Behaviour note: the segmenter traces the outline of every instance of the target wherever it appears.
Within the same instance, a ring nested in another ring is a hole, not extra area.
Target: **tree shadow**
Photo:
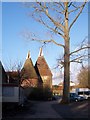
[[[18,105],[14,106],[12,104],[8,104],[6,108],[6,105],[2,110],[2,120],[5,119],[13,118],[17,117],[17,119],[19,115],[20,116],[23,118],[23,115],[24,117],[27,113],[28,114],[32,115],[36,113],[35,109],[33,109],[34,104],[31,102],[26,103],[24,106],[16,106]],[[11,106],[13,107],[10,107]]]
[[[83,118],[88,119],[89,115],[89,111],[90,107],[89,109],[90,102],[86,101],[81,101],[79,102],[73,102],[69,104],[62,104],[58,103],[52,104],[52,108],[63,118],[66,119],[69,118],[73,118],[71,119],[76,118],[81,118],[79,119]]]

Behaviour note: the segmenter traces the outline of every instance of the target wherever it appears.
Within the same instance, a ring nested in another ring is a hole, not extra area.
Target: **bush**
[[[43,92],[42,88],[33,88],[32,92],[30,93],[29,98],[31,100],[42,100],[43,98]]]
[[[44,88],[33,88],[33,89],[28,98],[28,99],[33,100],[47,100],[51,98],[52,98],[52,91],[50,89],[46,88],[42,89]]]
[[[44,88],[43,93],[43,98],[44,100],[48,100],[52,99],[52,91],[48,88]]]

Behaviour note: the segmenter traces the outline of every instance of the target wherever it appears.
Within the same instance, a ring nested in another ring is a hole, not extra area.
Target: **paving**
[[[22,113],[15,116],[13,117],[16,118],[63,118],[52,108],[52,104],[55,104],[56,102],[57,101],[50,102],[52,101],[32,101],[33,105],[34,106],[23,114]]]
[[[61,116],[53,109],[52,108],[52,104],[55,104],[57,102],[52,102],[49,101],[45,102],[40,102],[37,104],[35,104],[37,105],[33,107],[36,109],[36,113],[34,115],[28,116],[31,118],[61,118]]]
[[[19,118],[19,120],[21,119],[25,119],[26,120],[28,117],[29,119],[36,118],[57,118],[57,119],[59,118],[61,120],[65,120],[67,118],[88,118],[89,112],[90,101],[89,101],[73,102],[68,105],[63,105],[59,103],[57,102],[59,101],[29,101],[25,106],[21,108],[17,108],[13,110],[8,110],[10,111],[5,112],[5,114],[3,114],[3,117],[6,118],[16,119],[17,120],[16,118]]]
[[[76,120],[77,118],[84,119],[82,118],[87,119],[88,119],[90,115],[90,101],[86,100],[82,101],[76,102],[73,102],[67,105],[63,104],[65,105],[60,104],[56,104],[58,103],[52,105],[53,109],[56,110],[57,113],[64,119],[65,119],[68,118],[66,119],[72,118],[73,119],[74,118]]]

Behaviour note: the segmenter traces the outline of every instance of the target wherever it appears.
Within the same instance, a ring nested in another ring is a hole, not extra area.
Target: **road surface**
[[[52,104],[55,104],[57,102],[55,101],[32,101],[33,103],[33,107],[27,111],[23,114],[20,114],[16,116],[13,117],[16,118],[22,118],[20,117],[25,118],[63,118],[52,108]],[[32,110],[32,114],[31,112]]]
[[[67,118],[88,118],[89,113],[88,115],[90,108],[89,110],[90,106],[89,108],[90,104],[90,102],[87,101],[77,102],[70,103],[69,105],[62,105],[60,104],[56,101],[30,101],[22,108],[17,108],[13,110],[8,110],[7,112],[3,113],[3,118],[11,118],[13,120],[13,118],[19,118],[19,119],[21,118],[22,120],[24,119],[26,120],[26,118],[32,118],[30,119],[35,118],[59,118],[61,120],[65,120]]]

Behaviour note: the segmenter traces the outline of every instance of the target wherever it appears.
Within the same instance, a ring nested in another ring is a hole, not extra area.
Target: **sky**
[[[14,3],[7,2],[3,2],[2,5],[2,42],[1,40],[2,46],[2,56],[0,51],[0,58],[2,62],[5,69],[9,68],[10,66],[10,64],[14,64],[16,62],[20,61],[24,64],[28,51],[30,50],[31,57],[34,65],[38,57],[39,51],[40,48],[43,44],[36,42],[32,42],[28,40],[24,39],[23,35],[21,34],[25,31],[31,31],[35,33],[40,35],[40,38],[44,39],[48,39],[49,38],[49,34],[47,34],[45,27],[38,23],[29,16],[29,13],[33,10],[31,10],[23,5],[22,3],[18,2],[12,2]],[[71,30],[70,35],[71,43],[70,41],[71,50],[75,49],[85,37],[86,36],[88,35],[88,12],[87,5],[83,12],[78,19]],[[53,70],[53,69],[57,63],[57,61],[56,59],[63,53],[63,49],[53,44],[48,44],[43,47],[43,53],[46,60],[49,66],[53,73],[53,75],[54,77],[60,75],[60,74],[57,70]],[[75,71],[79,70],[79,69],[76,64],[72,64],[71,67],[72,72],[71,79],[75,79]],[[53,80],[53,82],[54,84],[58,84],[60,80],[58,78],[57,80]],[[60,39],[62,40],[61,37]],[[1,25],[1,21],[0,23]],[[0,33],[1,35],[1,31]]]

